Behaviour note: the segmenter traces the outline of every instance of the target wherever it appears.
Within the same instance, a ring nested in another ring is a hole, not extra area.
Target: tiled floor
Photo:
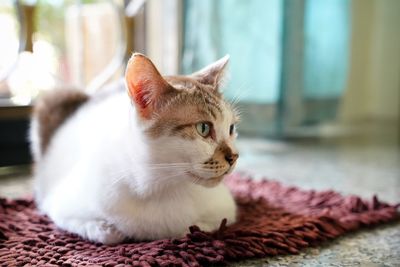
[[[32,186],[33,182],[30,175],[31,167],[29,166],[18,166],[14,167],[4,167],[0,168],[0,196],[2,197],[15,198],[27,196],[31,194],[32,190]]]
[[[241,154],[238,166],[238,170],[253,174],[257,180],[265,177],[309,189],[333,189],[346,194],[355,194],[368,198],[376,194],[383,200],[391,202],[400,202],[400,149],[398,144],[381,140],[374,142],[360,140],[349,142],[345,141],[325,142],[316,140],[305,142],[286,143],[252,139],[243,139],[238,143]],[[235,266],[260,266],[264,265],[277,266],[400,266],[400,222],[362,231],[340,238],[316,248],[307,249],[297,256],[283,256],[239,263]],[[0,169],[0,196],[17,197],[31,193],[31,180],[28,175],[29,167],[18,169]]]

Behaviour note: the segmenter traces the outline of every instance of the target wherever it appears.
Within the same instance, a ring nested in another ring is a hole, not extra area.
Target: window
[[[260,135],[284,136],[297,127],[312,124],[335,117],[338,100],[341,96],[346,85],[348,66],[350,21],[350,0],[319,0],[291,1],[275,0],[270,1],[256,0],[243,1],[237,0],[204,1],[186,0],[184,7],[183,72],[189,73],[229,53],[231,57],[230,68],[230,77],[225,93],[231,99],[239,97],[246,117],[240,128],[244,133]]]

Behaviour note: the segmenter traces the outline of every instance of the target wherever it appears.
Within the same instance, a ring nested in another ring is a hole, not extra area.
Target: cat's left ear
[[[160,74],[150,59],[143,55],[138,53],[136,53],[131,56],[126,69],[125,78],[129,95],[132,101],[135,105],[140,116],[145,119],[150,119],[156,112],[162,98],[162,96],[171,91],[172,87],[168,84]]]
[[[224,57],[196,72],[191,75],[194,79],[198,80],[200,83],[212,86],[213,87],[217,90],[222,82],[224,74],[224,72],[229,61],[229,55],[225,55]]]

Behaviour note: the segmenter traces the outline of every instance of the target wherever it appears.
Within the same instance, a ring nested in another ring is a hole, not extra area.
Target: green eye
[[[203,137],[208,137],[210,135],[211,127],[209,123],[205,122],[201,122],[196,124],[196,129],[199,134]]]

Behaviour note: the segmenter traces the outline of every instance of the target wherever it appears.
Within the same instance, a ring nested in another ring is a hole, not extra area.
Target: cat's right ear
[[[140,116],[145,119],[150,119],[154,113],[158,102],[162,94],[166,93],[171,87],[162,77],[154,65],[147,57],[139,53],[134,53],[131,57],[127,65],[125,76],[126,83],[129,95],[132,101],[135,105]]]
[[[229,55],[225,55],[224,57],[211,64],[196,72],[191,75],[194,78],[198,81],[203,84],[209,85],[218,90],[218,89],[222,82],[224,74],[225,69],[229,61]]]

